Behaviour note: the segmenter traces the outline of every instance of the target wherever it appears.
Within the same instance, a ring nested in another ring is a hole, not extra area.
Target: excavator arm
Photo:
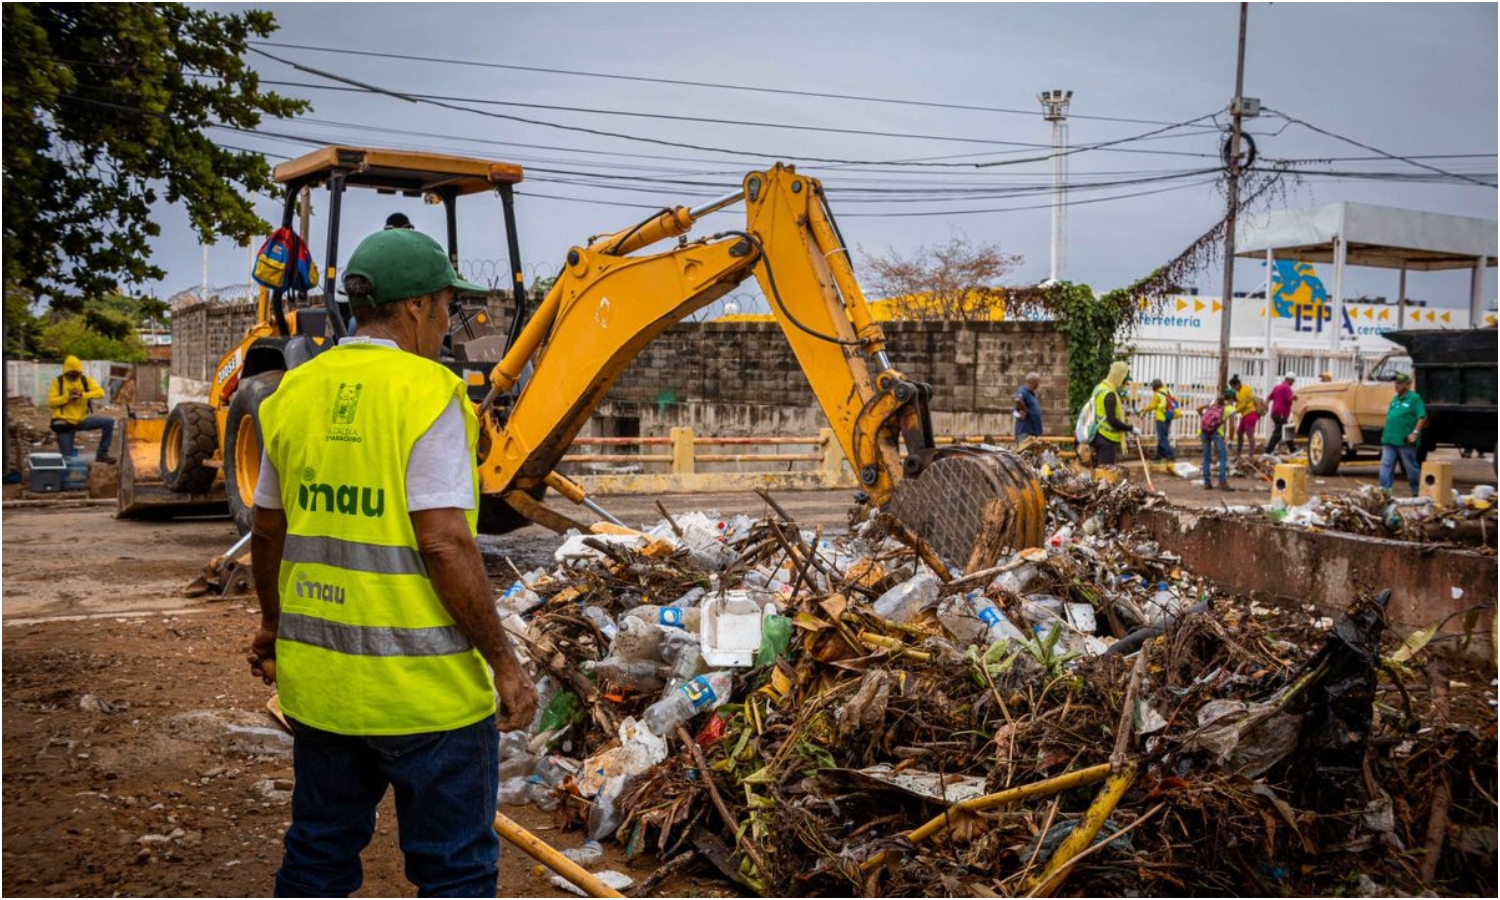
[[[946,472],[932,483],[960,493],[974,492],[976,474],[990,493],[938,552],[951,559],[969,561],[975,532],[989,528],[988,545],[1028,546],[1039,542],[1043,510],[1039,490],[1020,459],[1007,454],[939,453],[934,443],[928,408],[931,389],[906,377],[889,362],[882,330],[871,315],[819,182],[784,165],[746,175],[741,190],[695,210],[681,207],[569,251],[566,264],[546,298],[491,374],[492,396],[519,391],[506,407],[487,401],[483,409],[479,464],[482,493],[499,498],[527,519],[561,530],[578,524],[537,502],[546,485],[578,502],[582,491],[552,471],[613,383],[651,339],[754,275],[871,503],[922,522],[912,529],[919,535],[937,525],[924,520],[966,498],[941,498],[905,487],[932,466]],[[746,228],[695,240],[655,254],[630,254],[686,234],[702,216],[743,200]],[[956,480],[951,475],[976,467],[1002,473],[998,480],[976,471]]]

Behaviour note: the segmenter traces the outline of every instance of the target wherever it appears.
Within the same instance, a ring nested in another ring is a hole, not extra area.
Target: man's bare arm
[[[269,684],[275,681],[274,665],[266,665],[275,658],[275,644],[280,618],[279,575],[280,565],[284,550],[287,522],[284,510],[255,506],[251,534],[252,571],[261,610],[261,626],[252,642],[248,657],[252,673]]]
[[[496,723],[502,731],[529,726],[537,701],[534,687],[521,666],[501,625],[481,556],[462,510],[446,508],[412,512],[411,516],[419,548],[435,590],[459,627],[494,671],[495,685],[502,703],[502,713]]]

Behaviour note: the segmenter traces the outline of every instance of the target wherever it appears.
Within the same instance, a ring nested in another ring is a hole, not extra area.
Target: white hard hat
[[[1295,381],[1296,377],[1295,373],[1288,372],[1283,375],[1283,380],[1290,381]]]

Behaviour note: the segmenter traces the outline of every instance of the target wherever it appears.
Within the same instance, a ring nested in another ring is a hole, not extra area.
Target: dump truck
[[[555,468],[612,384],[650,340],[754,276],[861,485],[861,498],[940,559],[966,564],[1009,548],[1040,545],[1046,510],[1041,490],[1025,461],[1011,453],[937,444],[929,412],[931,388],[896,369],[855,275],[845,244],[820,182],[785,164],[746,174],[734,190],[697,208],[674,207],[570,248],[547,295],[533,311],[519,301],[497,360],[446,362],[467,381],[482,425],[477,451],[480,532],[500,534],[534,522],[561,532],[591,527],[542,501],[549,490],[607,517],[607,513]],[[290,227],[296,192],[319,185],[329,190],[323,307],[284,312],[282,292],[270,292],[260,328],[225,360],[206,408],[218,419],[216,456],[207,455],[208,437],[191,446],[186,439],[207,434],[208,411],[194,409],[193,430],[168,428],[159,449],[164,483],[171,464],[221,469],[229,506],[245,532],[261,453],[257,412],[286,369],[304,363],[349,333],[355,322],[338,296],[341,196],[357,186],[422,197],[445,206],[449,255],[457,263],[456,201],[462,196],[493,192],[501,198],[515,297],[526,297],[515,227],[515,189],[523,176],[520,166],[434,154],[336,146],[277,165],[274,178],[288,189],[283,225]],[[736,205],[744,208],[743,224],[700,237],[688,236],[699,220]]]
[[[1309,470],[1318,475],[1334,475],[1342,462],[1356,459],[1362,454],[1378,454],[1387,411],[1394,393],[1394,381],[1398,371],[1412,375],[1414,388],[1427,405],[1429,419],[1418,454],[1422,458],[1436,447],[1457,446],[1464,455],[1494,452],[1496,439],[1496,331],[1494,327],[1459,331],[1435,330],[1389,332],[1384,336],[1401,347],[1380,357],[1355,380],[1314,384],[1298,388],[1292,420],[1296,435],[1306,441]]]

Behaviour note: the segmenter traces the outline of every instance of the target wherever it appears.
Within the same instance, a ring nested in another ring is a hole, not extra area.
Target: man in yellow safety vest
[[[360,853],[374,832],[376,808],[389,786],[394,792],[406,873],[424,896],[495,896],[499,846],[493,827],[498,781],[498,731],[529,726],[537,704],[534,686],[518,662],[500,623],[475,537],[478,485],[474,449],[479,427],[463,381],[436,362],[449,324],[448,310],[456,289],[484,290],[460,280],[439,244],[416,230],[392,229],[369,236],[350,257],[343,284],[352,306],[359,310],[360,334],[290,370],[259,412],[264,453],[255,499],[252,551],[263,622],[248,653],[253,674],[278,683],[281,707],[293,724],[295,785],[282,865],[276,876],[276,896],[346,896],[361,886]]]

